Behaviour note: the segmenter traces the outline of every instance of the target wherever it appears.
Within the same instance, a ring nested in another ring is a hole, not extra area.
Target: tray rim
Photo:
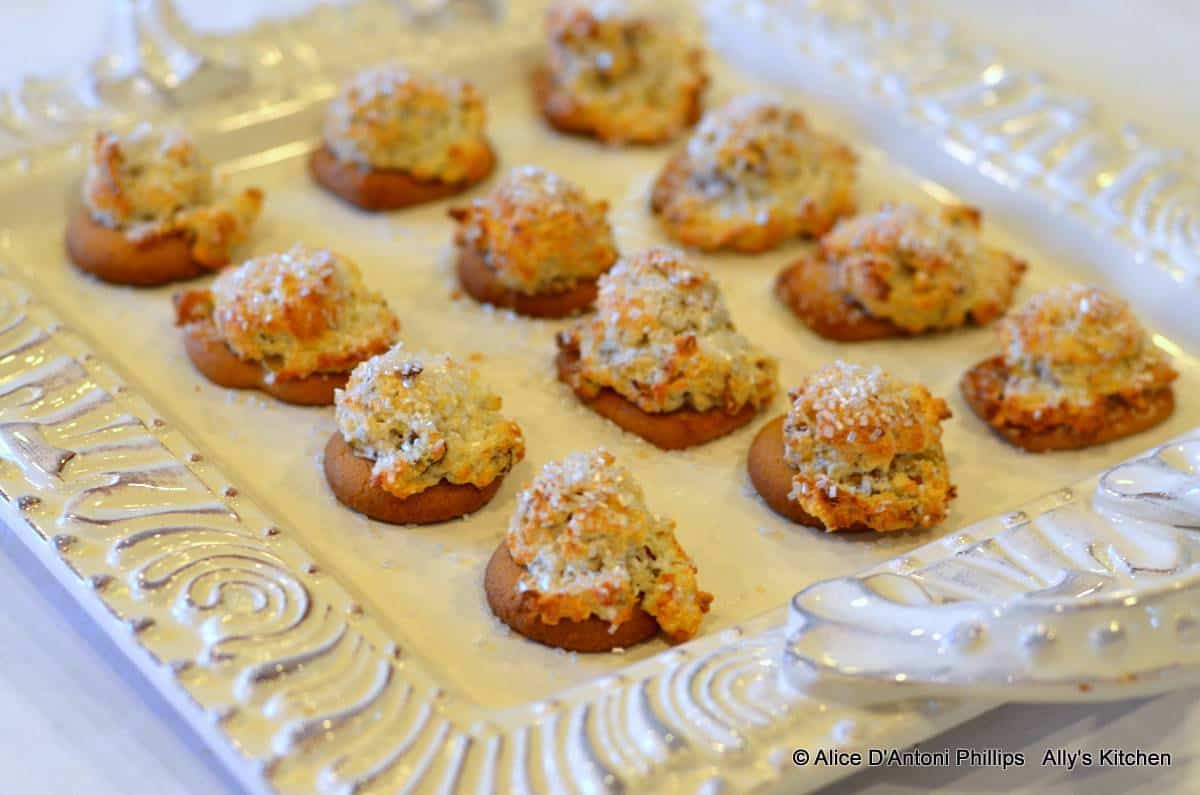
[[[11,487],[13,481],[3,476],[5,500],[16,508],[21,538],[72,592],[85,610],[106,625],[123,650],[184,715],[251,791],[274,791],[270,779],[285,761],[279,759],[255,763],[240,754],[230,742],[223,725],[231,717],[221,704],[207,705],[187,697],[178,685],[178,668],[157,658],[143,640],[154,627],[143,620],[147,617],[116,609],[106,601],[105,575],[85,575],[72,566],[72,551],[80,539],[52,530],[60,529],[57,521],[38,525],[38,510],[45,510],[46,503],[32,504]],[[689,668],[698,670],[717,661],[721,653],[758,664],[762,650],[782,629],[786,616],[782,609],[639,663],[627,670],[635,673],[610,678],[620,685],[619,689],[630,694],[653,689],[667,697],[673,678]],[[437,769],[454,777],[445,780],[452,787],[459,779],[462,761],[454,765],[455,746],[464,759],[474,747],[489,755],[503,733],[511,743],[520,732],[551,732],[555,743],[561,734],[556,721],[581,722],[585,730],[595,693],[614,681],[590,683],[564,692],[561,698],[506,711],[515,714],[526,711],[522,721],[506,719],[501,724],[503,731],[471,720],[457,722],[440,734],[446,742],[437,745],[434,756],[440,757],[443,750],[450,749],[446,764]],[[576,732],[573,735],[577,748],[564,745],[557,754],[582,781],[591,781],[604,790],[647,780],[646,775],[679,771],[689,760],[695,761],[697,749],[688,745],[666,746],[666,753],[648,753],[644,765],[631,765],[626,771],[601,771]],[[34,299],[22,304],[24,312],[48,319],[40,328],[45,334],[44,346],[80,363],[85,378],[111,382],[110,398],[138,405],[140,426],[155,439],[157,419],[147,403],[121,389],[113,372]],[[740,783],[797,783],[779,778],[791,761],[778,759],[781,749],[786,749],[786,721],[775,721],[768,727],[779,742],[759,741],[745,753],[723,757],[726,760],[712,770],[714,775],[703,782],[705,786],[719,786],[724,771],[732,773],[735,767],[748,776],[739,776]],[[4,176],[18,182],[39,177],[40,165],[51,163],[64,152],[69,157],[74,149],[53,146],[33,151],[10,163]],[[181,467],[201,477],[201,483],[224,479],[201,460],[190,460],[197,453],[182,436],[164,448]],[[373,618],[355,614],[355,605],[334,583],[327,586],[345,614],[354,616],[354,630],[369,634]],[[13,298],[36,294],[36,287],[26,285],[10,273],[0,277],[0,294]],[[286,532],[280,537],[271,536],[271,550],[295,545],[296,566],[288,572],[300,581],[305,554]],[[945,709],[957,713],[954,724],[990,708],[992,704],[962,704]],[[377,650],[383,665],[395,653],[384,641]],[[315,102],[321,91],[290,101]],[[251,107],[262,98],[238,98],[237,102]],[[427,676],[418,675],[414,681],[423,688],[428,685]],[[20,457],[11,450],[4,456],[10,462]],[[880,13],[887,2],[870,6]],[[933,732],[932,724],[926,724],[924,737]],[[697,736],[714,736],[701,728]],[[433,724],[425,728],[430,732],[440,732]],[[825,781],[804,781],[808,787]],[[917,551],[939,546],[939,541]],[[953,724],[937,721],[943,727]]]

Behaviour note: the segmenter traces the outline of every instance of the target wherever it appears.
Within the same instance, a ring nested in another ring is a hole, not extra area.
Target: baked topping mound
[[[220,274],[212,283],[212,318],[220,336],[240,358],[263,363],[274,379],[295,379],[322,372],[343,372],[372,355],[386,351],[395,341],[400,324],[380,294],[366,288],[355,263],[330,251],[297,245],[288,251],[261,256]]]
[[[882,531],[932,526],[945,517],[949,501],[954,495],[941,442],[941,421],[952,416],[944,400],[933,397],[923,385],[901,383],[881,370],[836,361],[808,376],[790,395],[792,402],[784,424],[785,460],[795,471],[790,498],[831,530],[859,525]]]
[[[468,484],[482,488],[506,473],[524,457],[524,440],[518,424],[500,415],[501,398],[481,386],[477,372],[445,354],[407,352],[400,343],[387,352],[364,362],[354,369],[345,390],[338,390],[335,398],[337,427],[356,455],[373,461],[372,478],[383,488],[401,499],[416,494],[444,480],[453,484]]]
[[[700,91],[706,83],[702,52],[662,22],[633,12],[626,4],[609,0],[594,2],[567,0],[550,7],[546,19],[548,46],[547,67],[555,93],[550,102],[562,106],[552,111],[573,117],[605,140],[662,141],[686,127],[694,116]]]
[[[801,112],[761,97],[745,95],[706,115],[684,149],[670,159],[656,180],[651,195],[651,207],[671,235],[683,243],[706,250],[727,249],[749,252],[765,251],[792,237],[825,234],[840,218],[855,211],[856,156],[840,142],[809,129]]]
[[[590,201],[578,185],[537,166],[525,165],[514,169],[488,194],[455,213],[461,224],[458,234],[459,243],[478,251],[499,282],[508,288],[528,294],[563,292],[586,280],[592,280],[610,268],[618,257],[612,233],[606,218],[607,202]]]
[[[491,156],[484,133],[486,118],[485,101],[472,84],[456,78],[417,74],[398,64],[387,64],[359,72],[346,83],[329,105],[324,122],[324,142],[340,160],[355,162],[370,169],[400,170],[418,179],[454,182],[465,179],[476,170],[472,165]]]
[[[82,188],[82,198],[92,218],[99,224],[122,231],[133,241],[147,241],[181,232],[190,236],[192,258],[202,265],[215,268],[228,263],[231,249],[245,238],[261,210],[262,192],[254,187],[229,196],[215,182],[210,165],[198,154],[190,138],[180,131],[161,130],[144,123],[125,136],[107,130],[96,133]]]
[[[809,128],[802,113],[761,97],[750,96],[734,99],[720,109],[707,114],[688,142],[686,152],[690,167],[690,187],[706,198],[739,214],[760,217],[770,213],[796,214],[811,206],[832,205],[852,205],[855,157],[846,146]]]
[[[600,277],[595,315],[582,319],[560,336],[560,345],[578,350],[580,363],[571,386],[587,395],[609,387],[644,411],[661,413],[687,407],[700,411],[718,408],[734,414],[748,405],[758,408],[769,402],[776,390],[777,362],[737,333],[717,284],[707,272],[687,261],[681,252],[667,248],[653,248],[619,260],[612,270]]]
[[[889,320],[904,331],[914,333],[958,327],[969,321],[982,325],[1001,315],[1009,305],[1025,264],[1009,254],[983,244],[978,237],[979,213],[970,207],[948,207],[938,216],[906,204],[900,204],[842,221],[820,241],[823,257],[837,264],[843,290],[872,316]]]
[[[556,625],[560,620],[582,621],[595,616],[615,626],[629,619],[638,606],[654,617],[665,634],[677,642],[693,637],[713,597],[697,588],[696,567],[676,540],[673,521],[651,514],[645,503],[643,492],[630,473],[605,449],[577,453],[545,465],[539,475],[518,495],[517,508],[508,528],[506,544],[513,560],[525,568],[519,587],[535,594],[537,607],[544,622]]]
[[[1038,293],[1004,319],[1000,331],[1004,348],[1004,362],[1010,374],[1005,389],[1005,401],[1013,408],[1029,408],[1066,403],[1084,407],[1110,396],[1131,396],[1168,385],[1176,376],[1165,355],[1155,347],[1126,302],[1094,287],[1071,283]]]

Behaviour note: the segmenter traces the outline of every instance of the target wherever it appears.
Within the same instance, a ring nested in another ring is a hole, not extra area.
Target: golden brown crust
[[[534,164],[513,168],[485,194],[464,205],[449,208],[449,214],[457,223],[453,240],[464,257],[480,257],[482,262],[470,263],[469,275],[474,276],[472,287],[495,281],[495,298],[507,306],[524,303],[504,296],[510,290],[529,296],[547,296],[566,293],[583,282],[593,282],[615,264],[619,257],[607,217],[608,202],[590,199],[578,185]],[[559,315],[565,311],[552,305],[543,310]]]
[[[316,374],[349,372],[360,362],[384,352],[395,342],[401,325],[381,294],[367,288],[355,263],[328,250],[316,250],[297,245],[286,251],[256,257],[219,275],[196,302],[211,317],[221,338],[234,354],[247,361],[266,364],[274,381],[294,380]]]
[[[496,160],[493,152],[487,148],[485,157],[472,164],[466,179],[453,182],[418,179],[401,170],[365,168],[360,164],[339,159],[326,145],[312,153],[309,160],[310,173],[316,182],[329,191],[361,209],[374,212],[393,210],[434,201],[458,194],[487,178],[494,168]]]
[[[850,342],[908,336],[904,330],[887,320],[870,316],[846,297],[837,285],[836,265],[809,253],[786,267],[777,277],[775,287],[777,296],[808,326],[819,335],[832,340]]]
[[[585,310],[591,306],[597,295],[597,283],[595,279],[581,281],[573,287],[563,292],[529,294],[503,286],[475,248],[460,245],[457,263],[457,273],[460,283],[466,292],[479,302],[512,310],[521,315],[540,318],[557,318],[566,317]]]
[[[678,134],[678,130],[663,127],[653,133],[629,137],[629,130],[616,128],[597,123],[581,110],[567,94],[556,90],[550,70],[543,64],[535,68],[531,76],[534,97],[545,120],[555,129],[562,133],[591,138],[607,143],[656,145],[668,142]],[[686,97],[685,127],[692,127],[701,118],[703,111],[703,93],[708,81],[706,76],[696,86],[689,88]]]
[[[783,216],[771,215],[764,223],[732,224],[716,227],[706,218],[694,217],[688,212],[677,208],[677,197],[689,190],[687,183],[690,171],[689,160],[686,150],[681,150],[671,157],[653,184],[650,205],[652,213],[659,217],[664,227],[674,239],[686,246],[704,251],[730,250],[750,254],[764,252],[777,246],[792,235]],[[830,230],[839,218],[831,214],[826,220],[821,220],[808,234],[818,236]],[[852,212],[854,208],[846,208],[846,212]]]
[[[695,636],[714,597],[698,587],[696,566],[676,539],[674,522],[649,510],[643,493],[630,472],[603,448],[571,454],[560,460],[547,462],[538,475],[520,491],[505,539],[506,548],[520,569],[518,590],[524,591],[525,606],[536,611],[546,625],[597,618],[614,628],[630,620],[640,609],[653,616],[663,634],[678,643]]]
[[[444,479],[433,486],[405,498],[395,496],[372,479],[372,461],[356,455],[340,433],[335,430],[325,448],[323,466],[327,481],[338,500],[352,509],[373,519],[393,524],[435,524],[473,513],[487,504],[495,495],[503,480],[503,475],[482,488],[467,484],[454,484]]]
[[[619,648],[627,648],[651,639],[660,631],[654,618],[640,608],[636,608],[633,616],[610,631],[609,622],[593,616],[583,621],[564,619],[552,624],[544,622],[532,592],[518,590],[522,569],[512,558],[506,544],[502,541],[490,559],[485,572],[484,587],[488,603],[497,618],[521,635],[544,645],[579,652],[604,652]]]
[[[715,224],[711,214],[698,212],[688,197],[697,190],[688,184],[693,166],[685,148],[669,159],[652,186],[650,207],[670,236],[686,246],[704,251],[728,250],[750,254],[768,251],[797,236],[797,226],[803,226],[803,237],[818,237],[830,231],[840,218],[854,213],[855,205],[852,198],[838,201],[825,212],[811,211],[802,224],[784,214],[775,212],[744,220]],[[843,157],[852,161],[853,156],[847,148]]]
[[[177,324],[183,328],[185,349],[194,366],[208,379],[219,386],[237,389],[258,389],[284,402],[296,405],[315,406],[333,405],[334,391],[345,386],[350,373],[319,373],[296,379],[268,379],[269,371],[260,363],[243,359],[237,356],[222,339],[211,317],[203,308],[207,301],[207,290],[190,290],[175,296]]]
[[[143,123],[125,136],[101,129],[94,137],[91,157],[81,187],[82,204],[94,222],[115,231],[142,251],[163,240],[178,235],[187,243],[189,260],[200,268],[216,270],[230,263],[232,249],[245,239],[261,211],[264,193],[254,186],[234,193],[224,190],[223,181],[214,180],[212,171],[186,135],[177,130],[163,131]],[[127,248],[118,238],[110,239],[116,250],[109,253],[108,264],[126,262]],[[138,284],[168,280],[163,274],[146,276],[135,272],[122,280]],[[176,254],[171,270],[187,272],[192,269]],[[98,255],[105,241],[95,241]]]
[[[782,415],[767,423],[757,434],[749,450],[747,461],[748,474],[756,490],[774,512],[796,523],[830,532],[828,527],[817,518],[806,512],[791,497],[795,472],[786,462],[783,429],[786,416]],[[856,523],[847,527],[833,528],[834,531],[866,531],[871,529],[863,523]]]
[[[1070,408],[1062,404],[1016,414],[1004,411],[1004,393],[1009,373],[1003,357],[997,356],[979,363],[964,374],[960,386],[964,398],[973,411],[997,433],[1013,444],[1029,452],[1079,449],[1134,435],[1164,422],[1174,410],[1174,393],[1169,385],[1151,389],[1136,398],[1114,395],[1085,407]]]
[[[880,533],[932,527],[947,517],[949,503],[956,495],[941,442],[941,423],[952,415],[947,404],[921,385],[897,380],[878,367],[865,367],[836,360],[806,376],[789,394],[792,402],[782,429],[785,461],[793,471],[790,498],[830,530],[864,525]]]
[[[69,218],[65,238],[66,248],[73,263],[79,268],[106,282],[136,286],[157,286],[176,281],[191,279],[207,273],[209,269],[194,260],[191,254],[191,245],[185,232],[181,230],[158,236],[150,236],[138,241],[131,240],[119,229],[109,228],[95,221],[86,207],[79,205]]]
[[[777,246],[790,235],[782,217],[773,215],[766,219],[766,223],[732,224],[716,228],[705,219],[693,218],[688,213],[675,210],[677,196],[688,190],[689,162],[686,149],[671,157],[652,186],[650,208],[674,239],[686,246],[704,251],[730,250],[742,253],[761,253]],[[837,217],[831,216],[826,224],[811,231],[813,235],[823,234],[836,223]]]
[[[831,339],[849,341],[940,332],[971,325],[987,325],[1006,311],[1026,268],[1026,262],[978,240],[981,215],[977,209],[964,206],[945,207],[936,215],[910,205],[884,205],[880,210],[841,220],[831,231],[821,237],[817,250],[805,255],[782,272],[777,280],[777,293],[812,329]]]
[[[732,415],[719,408],[701,411],[685,407],[664,413],[646,412],[610,388],[602,388],[593,396],[572,387],[578,398],[592,410],[626,430],[637,435],[663,450],[677,450],[696,446],[729,434],[750,422],[758,412],[753,405],[747,405]],[[573,384],[572,373],[579,365],[579,353],[569,348],[562,348],[556,358],[556,366],[559,380],[569,385]]]

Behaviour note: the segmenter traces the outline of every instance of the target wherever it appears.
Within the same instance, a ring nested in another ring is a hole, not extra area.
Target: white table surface
[[[0,532],[0,689],[0,792],[56,795],[88,793],[225,795],[241,791],[208,751],[81,612],[42,566],[8,533]],[[888,795],[933,790],[949,793],[1034,795],[1145,793],[1181,795],[1200,792],[1200,692],[1184,692],[1154,699],[1093,706],[1006,706],[923,744],[926,750],[963,747],[1024,752],[1028,762],[1023,769],[918,769],[866,771],[827,790],[830,795]],[[1200,132],[1200,2],[1190,0],[986,0],[916,0],[936,9],[974,39],[989,41],[1022,62],[1037,66],[1066,88],[1105,99],[1106,109],[1116,117],[1140,121],[1160,141],[1195,148]],[[108,3],[101,0],[1,0],[0,81],[24,69],[48,73],[87,59],[102,47]],[[1054,771],[1037,764],[1045,748],[1097,750],[1112,747],[1172,753],[1172,767],[1156,769]],[[180,0],[188,17],[217,29],[243,23],[265,8],[277,16],[312,0]]]

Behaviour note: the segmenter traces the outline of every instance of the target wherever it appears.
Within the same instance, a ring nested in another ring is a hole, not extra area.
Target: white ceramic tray
[[[831,690],[802,695],[810,642],[797,617],[820,609],[798,598],[788,632],[788,600],[807,585],[874,566],[936,588],[924,573],[944,560],[978,559],[995,576],[995,548],[984,539],[1021,521],[994,519],[1054,487],[1075,483],[1199,425],[1199,330],[1186,314],[1197,293],[1195,266],[1176,239],[1194,234],[1195,217],[1170,181],[1156,196],[1106,193],[1125,173],[1096,160],[1093,190],[1074,202],[1054,198],[1053,164],[1072,153],[1049,146],[1043,170],[999,182],[998,162],[1028,162],[1022,138],[1004,150],[965,104],[947,115],[895,66],[890,90],[880,90],[872,59],[853,61],[854,44],[883,24],[916,26],[895,16],[837,16],[805,6],[789,29],[781,16],[754,15],[758,3],[711,3],[709,27],[720,50],[711,101],[762,87],[764,40],[776,49],[768,65],[811,78],[796,95],[816,125],[846,137],[862,153],[862,205],[903,198],[928,204],[955,199],[952,183],[985,210],[987,236],[1032,262],[1021,294],[1072,278],[1099,280],[1132,297],[1180,369],[1180,407],[1169,423],[1139,437],[1084,453],[1022,456],[990,436],[957,396],[956,379],[995,344],[986,329],[921,340],[837,346],[806,333],[770,295],[770,280],[801,244],[761,257],[698,257],[717,274],[741,330],[781,358],[784,385],[833,357],[880,364],[949,398],[955,411],[944,440],[960,495],[948,520],[932,532],[870,537],[828,536],[787,525],[756,499],[742,472],[751,429],[689,453],[660,453],[580,408],[552,375],[554,323],[531,322],[454,298],[446,203],[376,218],[354,213],[310,185],[303,167],[334,77],[355,63],[348,52],[307,66],[306,81],[252,68],[256,89],[184,115],[234,182],[265,187],[267,208],[247,255],[302,242],[333,247],[355,258],[400,315],[407,344],[472,356],[525,431],[530,452],[488,508],[464,521],[434,528],[398,529],[369,522],[339,506],[323,485],[318,454],[333,425],[330,411],[287,407],[261,396],[217,389],[196,375],[183,355],[167,290],[116,289],[80,277],[63,259],[60,233],[81,166],[78,147],[38,151],[10,163],[0,189],[0,256],[7,271],[0,283],[0,481],[15,528],[254,792],[546,792],[775,790],[793,792],[817,786],[846,770],[791,768],[792,747],[904,746],[1003,701],[995,691],[973,697],[924,669],[919,649],[895,661],[924,687],[851,705],[836,686],[847,676],[876,685],[896,671],[828,671]],[[675,649],[656,642],[620,655],[562,655],[523,641],[492,620],[481,595],[482,566],[503,532],[516,490],[546,460],[603,443],[636,472],[654,508],[673,517],[715,603],[697,640]],[[538,122],[523,80],[533,57],[527,3],[472,58],[459,32],[423,30],[410,57],[473,77],[490,98],[492,135],[505,167],[532,161],[557,170],[611,201],[619,245],[627,251],[663,240],[646,212],[647,188],[668,150],[615,150],[552,135]],[[323,17],[212,48],[218,55],[269,42],[333,42]],[[1055,585],[1062,565],[954,595],[994,602]],[[1092,484],[1083,483],[1075,528],[1099,542],[1113,521],[1091,507]],[[1061,520],[1060,497],[1025,511],[1045,528]],[[1153,150],[1139,142],[1129,154],[1139,187],[1159,177],[1139,166]],[[367,2],[340,23],[369,26],[385,12]],[[1194,443],[1170,459],[1184,480],[1195,475]],[[747,38],[763,19],[797,39]],[[356,51],[377,58],[387,49],[378,31]],[[1155,636],[1156,660],[1175,653],[1177,639]],[[1126,592],[1158,585],[1141,576],[1121,581]],[[1042,547],[1080,538],[1040,531]],[[899,605],[912,595],[892,590],[882,595]],[[87,119],[114,115],[104,102]],[[1074,131],[1100,137],[1083,119]],[[1004,103],[986,101],[993,120]]]

